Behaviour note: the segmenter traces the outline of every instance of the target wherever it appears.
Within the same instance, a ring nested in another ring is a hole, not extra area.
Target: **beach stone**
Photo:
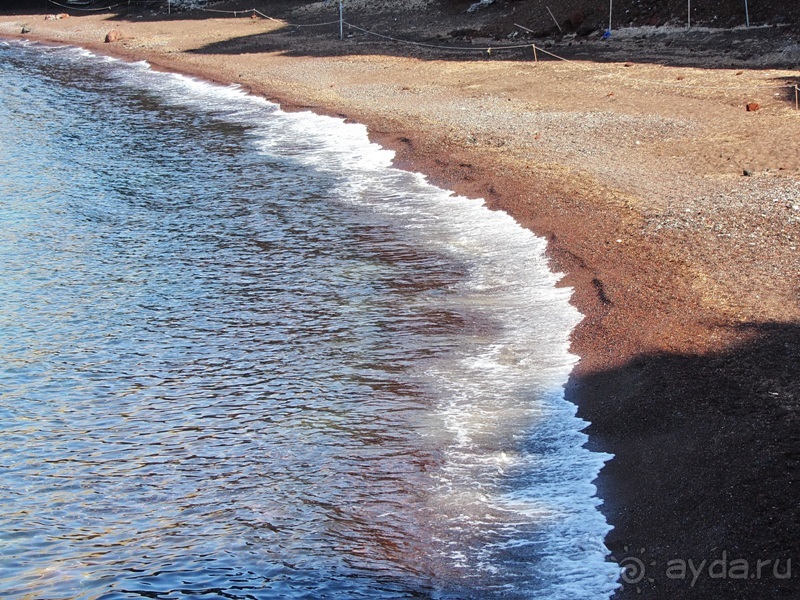
[[[742,174],[745,176],[749,177],[753,176],[753,172],[751,170],[745,169],[744,169]]]
[[[27,26],[23,26],[21,30],[22,35],[23,34],[26,34],[31,32],[31,29]]]
[[[759,110],[760,106],[757,102],[751,102],[746,105],[746,110],[749,112],[754,112],[758,110]]]
[[[107,34],[105,38],[105,43],[113,43],[118,41],[122,39],[122,34],[120,30],[116,29],[111,29]]]

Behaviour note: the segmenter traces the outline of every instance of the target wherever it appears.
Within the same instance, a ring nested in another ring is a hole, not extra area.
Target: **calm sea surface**
[[[565,599],[609,598],[619,573],[602,542],[608,529],[591,483],[607,456],[584,451],[585,436],[562,387],[576,359],[567,352],[569,332],[580,319],[543,258],[544,243],[505,216],[426,184],[422,177],[390,168],[391,153],[369,143],[363,127],[305,113],[291,114],[240,91],[91,55],[83,50],[0,42],[0,596],[13,599],[222,598],[522,598]]]

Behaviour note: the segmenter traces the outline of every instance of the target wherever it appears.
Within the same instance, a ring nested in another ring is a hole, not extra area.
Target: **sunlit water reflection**
[[[367,141],[363,128],[308,114],[283,114],[276,106],[240,92],[89,55],[84,51],[11,43],[0,47],[0,587],[7,598],[608,598],[618,574],[601,543],[608,528],[597,509],[592,480],[606,457],[581,449],[585,439],[561,388],[575,360],[567,351],[567,336],[579,318],[543,258],[543,243],[502,215],[428,185],[420,177],[388,168],[392,155]]]

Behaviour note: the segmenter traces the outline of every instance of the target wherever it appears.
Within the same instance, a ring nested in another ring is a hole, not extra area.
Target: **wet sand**
[[[280,103],[288,110],[308,109],[366,123],[374,140],[397,151],[396,165],[425,173],[436,184],[486,201],[548,239],[553,268],[566,274],[561,283],[575,288],[574,302],[586,318],[573,334],[573,351],[582,358],[569,383],[568,395],[588,422],[592,448],[614,454],[597,483],[608,520],[615,528],[606,539],[612,555],[624,565],[645,567],[644,577],[632,571],[618,597],[679,598],[788,598],[800,591],[800,527],[795,516],[800,496],[800,376],[800,112],[793,109],[797,69],[720,63],[687,55],[668,67],[635,42],[618,41],[612,59],[600,44],[549,49],[573,57],[570,62],[501,52],[458,55],[403,47],[357,35],[340,42],[334,32],[306,34],[275,21],[249,18],[128,19],[99,14],[45,22],[44,15],[0,16],[0,36],[18,36],[24,23],[32,29],[29,38],[72,44],[225,83],[235,82]],[[117,28],[124,38],[104,45],[107,31]],[[797,561],[797,572],[785,577],[787,558]],[[581,57],[603,51],[603,61]],[[758,102],[759,111],[746,111],[749,102]]]

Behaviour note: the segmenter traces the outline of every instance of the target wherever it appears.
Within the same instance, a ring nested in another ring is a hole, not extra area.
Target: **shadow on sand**
[[[472,0],[443,0],[422,11],[403,7],[346,7],[344,19],[356,27],[344,26],[344,40],[339,40],[338,6],[335,2],[313,12],[297,12],[310,2],[299,0],[210,2],[207,9],[167,13],[165,0],[134,0],[122,5],[112,0],[114,10],[108,12],[109,22],[232,19],[246,19],[253,15],[252,9],[299,26],[280,26],[272,31],[215,42],[195,49],[194,53],[232,55],[278,51],[293,56],[338,56],[372,54],[421,58],[425,60],[480,61],[499,59],[533,61],[533,43],[543,50],[537,57],[541,60],[557,60],[545,52],[552,52],[564,58],[597,62],[624,62],[710,68],[736,68],[751,69],[800,67],[800,46],[795,38],[800,21],[800,7],[786,7],[778,21],[768,8],[755,5],[750,13],[752,28],[707,29],[699,26],[687,31],[678,25],[667,29],[615,29],[609,39],[601,39],[607,20],[606,12],[581,0],[569,0],[556,10],[560,24],[556,25],[550,9],[540,0],[510,3],[499,1],[486,10],[470,15],[466,10]],[[632,23],[681,23],[685,12],[685,3],[638,2],[622,15]],[[732,25],[745,23],[741,3],[726,1],[709,8],[700,2],[695,8],[696,18]],[[49,13],[62,11],[72,15],[95,14],[109,3],[91,2],[82,9],[65,9],[66,0],[53,5],[47,0],[21,0],[12,4],[28,10],[35,9]],[[576,11],[583,16],[581,22],[574,21]],[[379,36],[393,37],[405,43]]]
[[[500,59],[531,62],[534,58],[533,45],[538,46],[538,60],[551,61],[561,58],[602,63],[615,62],[708,68],[733,68],[752,69],[795,68],[800,66],[800,45],[794,44],[788,31],[783,28],[709,31],[645,30],[638,32],[621,32],[607,40],[600,39],[599,34],[583,37],[557,35],[544,37],[524,35],[508,39],[474,38],[466,33],[426,35],[385,26],[362,24],[356,16],[349,16],[343,27],[344,39],[339,39],[339,23],[332,23],[316,27],[284,26],[271,31],[208,44],[193,51],[199,54],[242,54],[266,52],[281,52],[291,56],[336,56],[374,54],[406,57],[411,56],[425,60],[480,61]]]
[[[797,518],[800,489],[800,324],[763,324],[742,326],[742,333],[749,341],[723,353],[701,356],[662,354],[641,356],[620,368],[571,379],[567,396],[579,405],[579,414],[591,423],[588,430],[593,448],[615,454],[597,480],[601,497],[608,499],[603,509],[614,528],[606,543],[623,566],[644,566],[647,575],[633,585],[626,585],[617,597],[678,598],[800,598],[800,522]],[[689,558],[699,575],[695,576],[690,569]],[[681,577],[681,560],[686,570]]]

